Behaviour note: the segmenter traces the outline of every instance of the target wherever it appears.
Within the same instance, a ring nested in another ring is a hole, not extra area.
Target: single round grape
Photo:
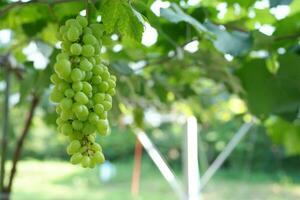
[[[104,70],[101,74],[102,79],[105,81],[106,81],[110,78],[110,74],[109,73],[107,70]]]
[[[92,93],[92,88],[91,84],[85,81],[83,83],[82,81],[83,87],[82,91],[86,94],[90,93],[91,91]]]
[[[73,154],[70,160],[71,163],[73,164],[77,164],[81,163],[81,162],[83,158],[82,154],[78,152],[78,153]]]
[[[88,102],[89,101],[87,96],[82,92],[77,92],[74,97],[76,101],[82,104],[87,104]]]
[[[57,84],[61,82],[61,80],[58,76],[57,74],[52,74],[50,77],[50,79],[53,84]]]
[[[74,82],[72,85],[72,89],[77,92],[82,90],[83,89],[83,85],[82,82]]]
[[[56,103],[60,102],[63,97],[64,99],[63,93],[61,92],[57,89],[53,89],[50,94],[49,98],[52,102]]]
[[[82,131],[85,135],[89,135],[94,133],[96,131],[96,127],[92,124],[88,122],[86,122],[83,127]]]
[[[71,125],[72,124],[66,123],[65,122],[62,126],[62,129],[61,130],[64,135],[69,135],[73,133],[73,129]]]
[[[71,99],[67,98],[63,98],[60,102],[60,106],[62,109],[63,110],[70,110],[72,107],[73,101]]]
[[[60,117],[64,120],[66,121],[72,119],[73,118],[73,114],[71,110],[62,110],[60,114]]]
[[[88,24],[88,22],[86,18],[82,16],[78,15],[76,18],[77,21],[82,27],[86,27]]]
[[[103,67],[100,65],[95,65],[92,70],[92,72],[96,75],[101,75],[103,71]]]
[[[111,103],[108,101],[103,101],[102,104],[104,108],[105,111],[107,111],[111,109],[112,107],[112,103]]]
[[[82,167],[86,168],[87,167],[90,165],[90,158],[87,156],[83,156],[82,161],[81,159],[81,163]]]
[[[61,47],[64,52],[65,55],[67,55],[66,52],[69,52],[70,50],[71,43],[67,41],[63,41],[61,44]],[[68,55],[67,57],[65,57],[65,59],[69,59]]]
[[[90,112],[88,119],[88,121],[92,124],[96,124],[99,119],[99,117],[96,113],[92,112]]]
[[[69,89],[66,89],[64,93],[64,95],[68,98],[72,98],[75,94],[74,89],[73,91],[70,87]]]
[[[109,94],[113,96],[116,94],[116,90],[113,88],[112,88],[107,91],[108,93]]]
[[[97,143],[93,143],[91,147],[94,151],[102,151],[102,147]]]
[[[91,45],[83,45],[82,50],[82,55],[86,57],[90,57],[94,55],[95,50],[93,46]]]
[[[96,162],[100,164],[104,163],[105,159],[104,155],[103,154],[103,153],[98,151],[98,152],[95,153],[93,157],[93,158]]]
[[[57,73],[59,77],[64,78],[65,78],[70,75],[71,71],[71,62],[70,64],[69,60],[65,59],[60,59],[62,60],[57,61],[55,65],[54,64],[54,69],[56,73]]]
[[[68,54],[64,53],[59,53],[58,55],[57,53],[56,60],[56,61],[63,60],[63,59],[67,59],[68,61],[69,57]]]
[[[77,68],[74,68],[71,73],[71,77],[72,81],[77,82],[83,79],[83,74],[81,70]]]
[[[99,85],[98,87],[100,91],[104,92],[108,90],[109,88],[109,86],[107,82],[106,81],[102,81]]]
[[[85,71],[88,71],[92,69],[93,67],[92,63],[90,63],[88,59],[84,58],[82,58],[80,62],[80,68]]]
[[[97,130],[98,131],[100,135],[106,135],[108,130],[108,125],[107,120],[98,120],[96,124]]]
[[[107,111],[103,111],[105,112],[102,112],[99,116],[100,119],[106,120],[107,118]]]
[[[104,112],[104,108],[102,104],[97,104],[94,106],[94,110],[96,114],[100,115]]]
[[[93,99],[94,103],[98,104],[103,102],[105,99],[105,94],[103,93],[96,93],[93,97]]]
[[[80,44],[79,43],[75,43],[71,45],[70,48],[70,52],[74,55],[80,55],[82,50],[82,48]]]
[[[96,38],[91,34],[86,34],[83,36],[83,40],[84,44],[90,44],[91,45],[99,43],[98,42]]]
[[[110,79],[108,80],[107,81],[107,82],[110,88],[115,88],[116,86],[116,85],[115,81],[114,81]]]
[[[72,126],[74,130],[80,131],[83,127],[83,123],[82,122],[78,120],[74,120],[72,123]]]
[[[81,145],[80,141],[76,140],[73,140],[69,145],[67,148],[67,153],[71,155],[76,153],[80,151]]]
[[[73,26],[71,27],[70,27],[67,33],[68,40],[71,42],[74,42],[79,39],[79,36],[80,34],[77,28]]]
[[[93,76],[92,79],[92,83],[96,85],[101,84],[102,80],[101,76]]]

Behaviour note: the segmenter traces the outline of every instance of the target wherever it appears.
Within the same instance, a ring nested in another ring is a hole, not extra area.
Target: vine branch
[[[24,129],[23,129],[20,137],[18,140],[15,151],[13,157],[12,166],[9,178],[8,186],[5,189],[6,192],[9,193],[11,192],[13,181],[17,171],[17,164],[20,157],[23,146],[24,141],[27,135],[28,135],[28,131],[30,127],[33,117],[39,101],[39,97],[34,94],[32,99],[30,108],[25,122]]]

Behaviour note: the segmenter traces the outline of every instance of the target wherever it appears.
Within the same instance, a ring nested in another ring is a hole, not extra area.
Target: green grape
[[[56,61],[63,60],[63,59],[67,59],[68,61],[69,57],[68,54],[64,53],[59,53],[58,55],[57,53],[56,60]],[[69,44],[69,43],[68,42],[68,44]]]
[[[77,82],[83,79],[83,74],[81,70],[77,68],[74,68],[71,73],[71,77],[72,81]]]
[[[78,120],[74,120],[72,123],[72,126],[74,130],[80,131],[83,127],[83,123],[82,122]]]
[[[63,93],[61,92],[56,88],[54,88],[51,92],[49,98],[52,102],[57,103],[61,101],[61,99],[65,98],[64,97]]]
[[[70,155],[74,154],[80,151],[81,146],[80,141],[76,140],[73,140],[69,145],[67,148],[67,153]]]
[[[73,26],[71,27],[70,27],[67,33],[67,37],[70,42],[74,42],[79,39],[79,32],[77,28]]]
[[[99,43],[98,42],[96,38],[91,34],[86,34],[83,36],[83,40],[84,44],[90,44],[91,45]]]
[[[103,101],[102,104],[104,108],[105,111],[107,111],[111,109],[112,107],[112,103],[111,103],[108,101]]]
[[[72,89],[77,92],[82,90],[83,89],[83,85],[82,82],[74,82],[72,85]]]
[[[50,77],[50,79],[53,84],[57,84],[61,82],[61,80],[58,76],[57,74],[52,74]]]
[[[88,24],[86,17],[81,16],[77,16],[76,19],[69,19],[59,29],[58,37],[61,41],[61,51],[56,57],[56,62],[54,66],[55,73],[51,75],[50,79],[54,86],[50,94],[49,98],[52,102],[57,103],[56,112],[59,115],[56,121],[58,131],[67,136],[71,142],[67,148],[67,153],[71,155],[70,162],[73,164],[80,164],[84,167],[88,167],[92,168],[99,164],[103,163],[105,159],[101,147],[96,141],[96,132],[103,136],[109,134],[110,130],[107,118],[107,111],[112,108],[112,97],[115,93],[116,81],[116,77],[110,74],[108,68],[102,64],[100,53],[104,31],[103,25],[97,24]]]
[[[92,93],[92,88],[91,84],[87,82],[83,82],[83,87],[82,91],[86,94],[90,93],[91,91]]]
[[[92,159],[96,161],[97,163],[101,164],[105,161],[105,157],[104,157],[103,153],[98,151],[98,152],[95,153]]]
[[[70,75],[71,71],[71,63],[66,59],[62,59],[58,61],[57,61],[55,65],[54,64],[54,69],[56,73],[57,73],[60,78],[65,78]]]
[[[86,168],[89,167],[90,163],[90,158],[87,156],[83,156],[81,163],[82,167]]]
[[[91,45],[83,45],[82,50],[82,55],[86,57],[90,57],[94,55],[95,50],[93,46]]]
[[[82,132],[86,135],[89,135],[94,133],[96,131],[96,127],[92,124],[88,122],[87,121],[84,125],[83,130],[82,128]]]
[[[90,71],[93,67],[92,63],[90,63],[88,59],[84,58],[82,58],[80,62],[80,69],[84,70],[85,71]]]
[[[98,131],[100,135],[106,135],[108,130],[108,125],[107,120],[98,120],[96,124],[97,130]]]
[[[107,111],[103,111],[105,112],[102,112],[99,116],[100,119],[105,120],[107,119]]]
[[[96,75],[101,75],[103,71],[103,67],[100,65],[95,65],[92,70],[92,72]]]
[[[89,100],[87,96],[82,92],[78,92],[74,95],[76,96],[74,97],[76,101],[82,104],[87,104]]]
[[[68,98],[65,98],[60,101],[60,106],[62,109],[63,110],[68,110],[72,108],[73,101],[72,100]]]
[[[104,111],[104,106],[103,105],[99,103],[100,104],[96,104],[94,107],[94,110],[96,114],[101,115]]]
[[[98,87],[100,91],[104,92],[108,90],[109,89],[109,85],[106,81],[102,81],[99,85]]]
[[[108,90],[107,93],[113,96],[114,96],[116,92],[114,88],[112,88]]]
[[[103,93],[97,93],[93,96],[93,100],[95,104],[99,104],[103,102],[105,99],[105,94]]]
[[[64,93],[64,95],[68,98],[72,98],[75,94],[74,89],[73,91],[70,87],[69,89],[66,89]]]
[[[89,115],[88,119],[91,124],[96,124],[99,119],[99,117],[96,113],[92,112],[89,114]]]
[[[73,133],[73,129],[71,125],[72,124],[66,123],[65,122],[62,126],[62,130],[61,130],[64,135],[71,135]]]
[[[77,22],[83,27],[86,27],[88,24],[88,22],[86,18],[82,16],[81,17],[80,15],[76,17]]]
[[[70,52],[74,55],[80,55],[82,50],[82,48],[80,44],[76,43],[75,43],[71,45],[70,48]]]
[[[101,76],[93,76],[92,79],[92,83],[96,85],[103,83],[102,82]]]
[[[77,164],[81,163],[81,162],[83,158],[82,154],[78,152],[78,153],[73,154],[70,160],[71,163],[73,164]]]
[[[102,79],[105,81],[107,81],[110,77],[110,75],[108,71],[107,70],[107,69],[103,71],[101,75]]]
[[[94,151],[101,151],[102,153],[102,147],[97,143],[93,143],[91,147]]]

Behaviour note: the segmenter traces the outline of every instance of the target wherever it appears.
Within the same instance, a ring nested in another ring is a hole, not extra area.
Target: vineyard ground
[[[111,181],[106,183],[100,182],[97,169],[90,170],[86,170],[79,167],[70,165],[68,162],[54,161],[44,161],[29,160],[20,162],[18,175],[15,184],[13,196],[13,200],[31,200],[35,199],[44,200],[68,199],[77,200],[87,199],[92,200],[132,200],[130,199],[139,200],[171,200],[176,199],[165,180],[160,175],[157,169],[149,160],[143,162],[142,167],[140,196],[136,198],[132,198],[130,194],[132,162],[126,161],[121,162],[119,161],[115,163],[117,174]],[[243,171],[231,170],[220,170],[209,184],[203,195],[203,200],[219,200],[223,199],[232,200],[292,200],[300,199],[300,174],[293,174],[281,171],[273,173],[253,172],[251,173]]]

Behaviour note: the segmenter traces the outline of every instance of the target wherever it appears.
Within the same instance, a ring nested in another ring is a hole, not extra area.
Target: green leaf
[[[240,70],[238,70],[237,75],[239,76],[246,93],[244,97],[246,98],[249,108],[253,114],[264,118],[271,114],[278,114],[284,116],[288,116],[292,115],[291,119],[295,119],[298,110],[300,106],[300,84],[299,80],[300,74],[300,70],[299,65],[300,61],[300,57],[292,54],[288,54],[283,56],[278,57],[278,62],[280,67],[277,73],[273,74],[268,71],[265,60],[261,59],[253,60],[246,62]]]
[[[110,34],[116,32],[120,33],[122,37],[128,37],[133,39],[137,41],[141,41],[144,28],[141,20],[140,17],[134,9],[130,6],[126,0],[104,0],[100,6],[99,10],[101,14],[105,30]]]
[[[272,117],[267,120],[265,124],[267,128],[267,132],[270,136],[271,137],[273,142],[284,146],[288,155],[295,155],[300,153],[300,144],[299,146],[300,138],[300,124],[298,123],[293,123],[289,122],[277,117]]]
[[[25,33],[28,37],[30,37],[34,36],[38,33],[47,25],[47,21],[43,19],[41,20],[34,21],[36,22],[22,24],[22,27]]]
[[[177,4],[173,3],[169,8],[161,9],[160,12],[161,16],[168,20],[169,21],[175,23],[184,22],[188,23],[194,27],[199,33],[208,33],[208,31],[205,26],[204,27],[201,23],[191,16],[185,13]]]
[[[205,25],[209,31],[213,32],[216,36],[216,38],[213,42],[215,47],[221,52],[233,55],[233,56],[242,55],[248,52],[252,46],[253,42],[253,40],[250,34],[248,33],[243,32],[239,31],[234,31],[230,32],[221,28],[220,27],[209,22],[206,22]]]

